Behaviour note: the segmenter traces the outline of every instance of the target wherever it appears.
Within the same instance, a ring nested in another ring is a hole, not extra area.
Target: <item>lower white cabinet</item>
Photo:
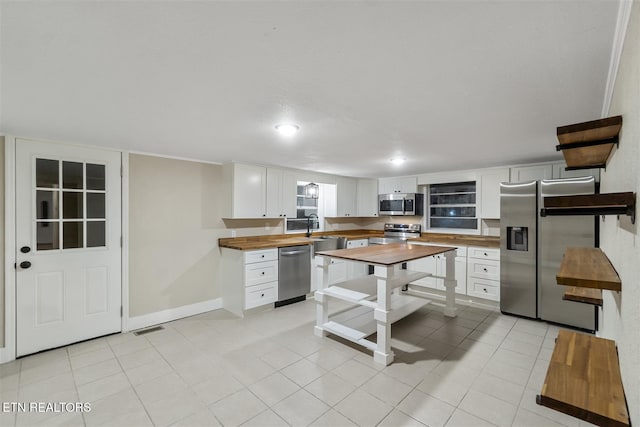
[[[221,255],[221,290],[223,305],[225,309],[239,316],[243,316],[245,310],[273,303],[278,300],[278,249],[274,248],[248,251],[222,248]]]
[[[444,283],[444,277],[446,274],[446,260],[443,254],[412,261],[407,263],[407,269],[415,271],[430,273],[432,275],[411,283],[433,289],[442,290],[446,290]],[[463,295],[467,293],[467,247],[456,247],[455,268],[456,287],[455,290],[457,294]],[[430,243],[411,243],[414,244],[419,244],[435,246],[447,246],[449,245]]]
[[[262,250],[244,252],[245,267],[244,282],[245,297],[244,302],[244,309],[248,309],[267,304],[273,303],[277,301],[278,279],[278,250],[274,248]]]
[[[347,279],[363,276],[368,274],[368,265],[364,263],[356,262],[346,261],[346,273]],[[368,247],[368,239],[355,239],[347,241],[347,248]]]
[[[345,260],[337,259],[331,259],[330,264],[328,269],[329,273],[329,285],[335,284],[347,280],[347,263]],[[322,282],[323,278],[323,270],[322,266],[324,257],[320,256],[315,256],[312,261],[312,276],[311,291],[317,290]]]
[[[468,254],[467,285],[467,294],[470,296],[492,300],[499,301],[500,297],[500,249],[476,247],[468,247]]]

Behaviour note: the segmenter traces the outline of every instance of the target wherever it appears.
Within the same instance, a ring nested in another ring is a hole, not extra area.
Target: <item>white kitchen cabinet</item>
[[[553,164],[553,179],[593,176],[598,183],[600,179],[600,169],[592,169],[566,170],[566,165],[563,161],[562,163]]]
[[[509,181],[509,168],[502,168],[485,171],[479,174],[480,188],[480,218],[493,219],[500,219],[500,183]]]
[[[223,173],[225,185],[225,209],[223,215],[224,218],[259,218],[266,217],[266,194],[267,172],[265,167],[235,163],[223,165]]]
[[[278,279],[279,275],[278,260],[278,249],[274,248],[248,251],[243,251],[226,248],[221,249],[221,290],[223,306],[226,310],[239,316],[243,316],[244,311],[257,307],[271,304],[277,301],[278,295]]]
[[[346,281],[348,276],[347,266],[347,262],[346,260],[332,258],[329,267],[328,281],[329,279],[329,286],[340,282]],[[322,265],[323,261],[323,257],[319,256],[315,256],[312,262],[313,269],[314,271],[312,280],[311,291],[317,290],[323,279],[322,275],[323,271]]]
[[[357,216],[356,196],[357,190],[357,183],[354,178],[342,177],[337,177],[337,217],[344,217]]]
[[[296,207],[296,201],[297,181],[295,175],[291,172],[275,168],[266,168],[266,216],[271,218],[284,217],[295,218],[297,214]]]
[[[412,282],[412,284],[438,290],[445,291],[444,278],[446,274],[446,259],[443,253],[442,254],[407,262],[407,270],[424,272],[432,275]],[[462,295],[466,294],[467,286],[467,247],[456,247],[455,267],[456,293]],[[424,243],[411,243],[418,244],[436,246],[449,246],[444,244]]]
[[[364,263],[347,261],[346,264],[346,270],[347,279],[363,276],[368,274],[368,265]],[[347,241],[347,249],[353,248],[366,247],[368,246],[368,239],[353,239]]]
[[[494,248],[468,247],[467,282],[467,294],[471,296],[496,301],[500,301],[500,250]]]
[[[400,193],[417,193],[417,176],[410,176],[408,177],[380,178],[378,181],[378,190],[379,194]]]
[[[540,164],[542,165],[537,165],[514,167],[510,168],[510,177],[509,181],[513,183],[523,182],[546,179],[552,179],[553,175],[553,169],[552,164]]]
[[[374,179],[363,179],[357,179],[357,207],[356,211],[358,217],[378,217],[378,181]]]

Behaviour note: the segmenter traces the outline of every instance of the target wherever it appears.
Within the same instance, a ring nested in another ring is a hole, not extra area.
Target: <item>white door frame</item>
[[[0,347],[0,364],[16,360],[16,280],[15,257],[16,249],[15,242],[16,220],[15,216],[16,196],[15,185],[16,181],[15,168],[16,139],[20,137],[10,136],[5,136],[5,219],[4,223],[5,231],[4,246],[5,250],[4,271],[5,298],[4,303],[5,323],[4,338],[4,347]],[[129,190],[129,152],[121,150],[110,150],[121,153],[122,177],[121,181],[122,189],[121,220],[122,233],[121,268],[122,300],[123,314],[121,318],[122,332],[128,332],[129,314],[129,287],[128,274],[129,268],[128,259],[129,249],[128,244],[129,220],[128,216],[129,208],[128,198]],[[67,145],[81,145],[79,144],[70,144],[25,137],[24,139]],[[105,147],[90,147],[98,149],[105,150]],[[87,148],[86,144],[81,146]]]

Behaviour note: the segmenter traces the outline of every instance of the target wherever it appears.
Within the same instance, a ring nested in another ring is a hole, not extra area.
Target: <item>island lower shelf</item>
[[[357,305],[330,317],[328,321],[319,326],[325,331],[361,345],[371,350],[376,350],[377,343],[366,338],[377,331],[377,322],[375,310],[378,306],[377,299],[377,288],[378,278],[374,276],[365,276],[336,284],[315,292],[315,300],[321,303],[327,297],[334,298]],[[390,310],[386,315],[386,324],[392,324],[432,302],[428,299],[413,296],[396,291],[391,294]],[[429,273],[417,272],[406,270],[398,270],[389,282],[389,287],[396,289],[410,282],[429,276]]]

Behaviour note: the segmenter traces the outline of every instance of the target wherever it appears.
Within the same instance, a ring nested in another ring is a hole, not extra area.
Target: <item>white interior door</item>
[[[121,326],[121,155],[117,152],[59,144],[16,139],[16,154],[16,351],[19,356],[119,331]]]

